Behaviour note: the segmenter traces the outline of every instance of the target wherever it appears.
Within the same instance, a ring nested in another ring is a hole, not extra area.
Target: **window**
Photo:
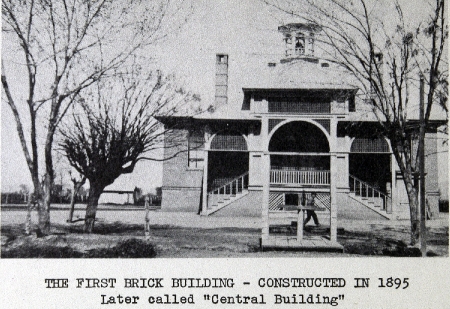
[[[305,38],[303,34],[302,33],[298,33],[295,39],[295,54],[298,55],[304,55],[305,53]]]
[[[355,138],[351,146],[351,153],[390,153],[389,145],[385,139],[381,137],[373,139],[371,138]]]
[[[314,56],[314,33],[311,32],[309,35],[308,42],[308,55],[310,56]]]
[[[285,48],[286,56],[291,56],[292,52],[291,45],[292,47],[292,39],[290,35],[291,34],[286,34],[285,39]]]
[[[203,132],[202,132],[198,130],[194,130],[196,131],[192,131],[189,133],[188,142],[188,166],[191,168],[203,168],[204,156],[203,150],[204,148],[204,137]]]
[[[329,114],[331,110],[330,98],[324,97],[308,97],[305,96],[301,97],[291,97],[293,98],[285,97],[268,97],[268,109],[269,113],[276,113],[299,114]]]
[[[247,144],[245,139],[240,133],[236,132],[231,132],[225,131],[217,134],[214,138],[211,143],[211,150],[230,150],[243,151],[247,151]]]

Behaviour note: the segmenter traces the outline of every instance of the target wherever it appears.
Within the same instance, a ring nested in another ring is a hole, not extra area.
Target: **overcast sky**
[[[230,54],[234,61],[239,59],[242,64],[246,63],[245,57],[255,58],[255,54],[261,52],[261,47],[268,43],[263,42],[265,37],[276,34],[277,21],[270,16],[267,9],[260,1],[254,0],[241,1],[237,0],[194,0],[194,13],[181,32],[175,37],[170,37],[160,48],[155,56],[157,64],[167,73],[175,73],[185,83],[187,88],[201,95],[203,101],[207,106],[214,96],[214,74],[215,54],[225,52]],[[8,105],[2,101],[1,111],[1,188],[3,192],[17,190],[20,184],[28,184],[31,188],[31,179],[16,131],[15,123]],[[145,161],[138,163],[132,175],[128,175],[117,180],[114,186],[127,188],[137,186],[142,188],[146,191],[153,187],[161,185],[162,177],[162,163]],[[61,181],[60,172],[57,168],[56,184]],[[67,168],[62,171],[66,176],[62,181],[67,183]]]

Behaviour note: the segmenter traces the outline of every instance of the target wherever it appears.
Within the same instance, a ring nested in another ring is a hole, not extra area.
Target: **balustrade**
[[[330,171],[326,170],[278,170],[272,169],[270,173],[270,184],[285,184],[314,185],[330,185]]]

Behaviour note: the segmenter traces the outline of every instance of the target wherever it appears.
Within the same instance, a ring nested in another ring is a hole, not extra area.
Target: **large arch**
[[[268,148],[269,152],[299,152],[322,153],[328,153],[330,150],[328,137],[319,126],[307,121],[291,121],[283,124],[274,130],[270,137]]]
[[[300,121],[296,120],[286,122],[275,128],[270,137],[268,148],[270,155],[271,183],[278,183],[278,174],[282,178],[288,174],[294,174],[300,178],[296,180],[289,180],[291,186],[295,186],[300,187],[307,182],[310,185],[329,185],[330,155],[329,156],[330,148],[327,134],[317,125],[308,121]],[[306,180],[301,178],[306,174],[311,175],[311,179]]]

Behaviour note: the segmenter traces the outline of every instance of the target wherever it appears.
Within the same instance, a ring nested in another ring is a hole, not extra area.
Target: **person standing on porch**
[[[307,212],[307,216],[304,222],[303,226],[307,226],[306,225],[310,220],[312,217],[316,226],[320,226],[320,224],[318,220],[318,218],[314,210],[311,210],[307,209],[306,212]],[[315,207],[315,202],[316,194],[314,191],[307,199],[306,206],[311,207]]]

